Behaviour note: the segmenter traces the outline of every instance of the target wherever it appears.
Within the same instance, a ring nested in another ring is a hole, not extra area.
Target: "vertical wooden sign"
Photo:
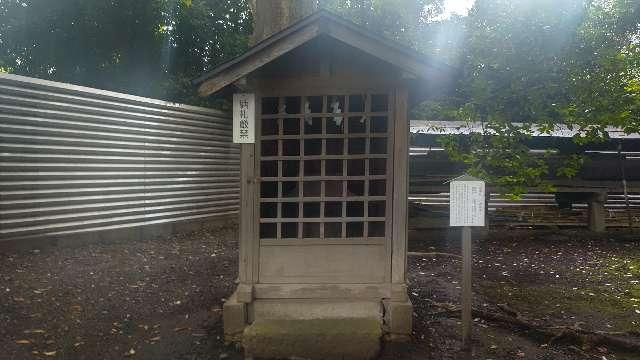
[[[468,175],[463,175],[450,181],[450,227],[462,227],[462,257],[463,261],[462,278],[462,349],[468,352],[468,357],[471,357],[471,336],[472,314],[472,250],[471,227],[476,226],[478,227],[485,226],[485,183],[481,180]]]
[[[237,93],[233,95],[233,143],[255,143],[255,95],[252,93]]]

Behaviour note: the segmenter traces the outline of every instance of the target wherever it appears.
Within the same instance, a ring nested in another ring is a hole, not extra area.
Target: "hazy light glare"
[[[454,15],[466,16],[472,7],[476,0],[444,0],[444,9],[443,13],[439,16],[437,20],[444,20],[449,18]]]

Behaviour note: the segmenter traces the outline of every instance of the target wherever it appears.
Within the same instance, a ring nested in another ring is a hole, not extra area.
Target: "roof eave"
[[[201,80],[198,89],[198,94],[203,97],[215,93],[259,68],[314,38],[320,34],[319,26],[316,24],[308,24],[292,33],[288,33],[286,37],[279,38],[272,41],[261,43],[259,49],[255,50],[258,45],[233,62],[223,65],[215,70],[202,81]]]
[[[301,20],[292,26],[281,31],[260,42],[243,54],[222,64],[212,71],[194,80],[194,84],[199,85],[198,92],[200,96],[207,96],[220,90],[257,69],[318,36],[324,34],[361,50],[393,65],[412,75],[425,79],[434,74],[434,70],[440,72],[452,70],[446,64],[431,60],[425,62],[428,58],[409,48],[371,32],[349,21],[323,10],[321,10]]]

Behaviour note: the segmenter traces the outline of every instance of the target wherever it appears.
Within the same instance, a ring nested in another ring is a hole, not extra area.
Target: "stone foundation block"
[[[258,320],[244,330],[243,343],[246,356],[260,358],[288,359],[292,358],[315,359],[371,359],[376,357],[379,352],[382,332],[381,325],[376,319],[338,318],[334,319],[288,320]]]
[[[385,330],[391,335],[391,338],[399,338],[404,335],[406,336],[411,335],[412,329],[412,325],[413,307],[409,299],[401,302],[386,300],[383,302],[385,311],[384,318]]]
[[[245,303],[238,302],[235,292],[223,305],[223,322],[225,341],[232,342],[240,341],[244,330],[247,324],[247,309]]]
[[[380,324],[382,324],[383,309],[380,301],[352,300],[351,301],[339,300],[303,299],[280,299],[276,300],[255,300],[249,309],[249,315],[254,314],[252,319],[259,320],[269,320],[273,319],[288,320],[336,319],[345,318],[365,318],[374,319]]]

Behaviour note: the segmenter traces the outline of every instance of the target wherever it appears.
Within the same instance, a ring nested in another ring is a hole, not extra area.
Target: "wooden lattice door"
[[[390,263],[393,153],[392,95],[384,93],[357,94],[261,97],[256,168],[259,175],[258,228],[257,235],[260,246],[259,283],[339,283],[350,282],[381,283],[388,280]]]

